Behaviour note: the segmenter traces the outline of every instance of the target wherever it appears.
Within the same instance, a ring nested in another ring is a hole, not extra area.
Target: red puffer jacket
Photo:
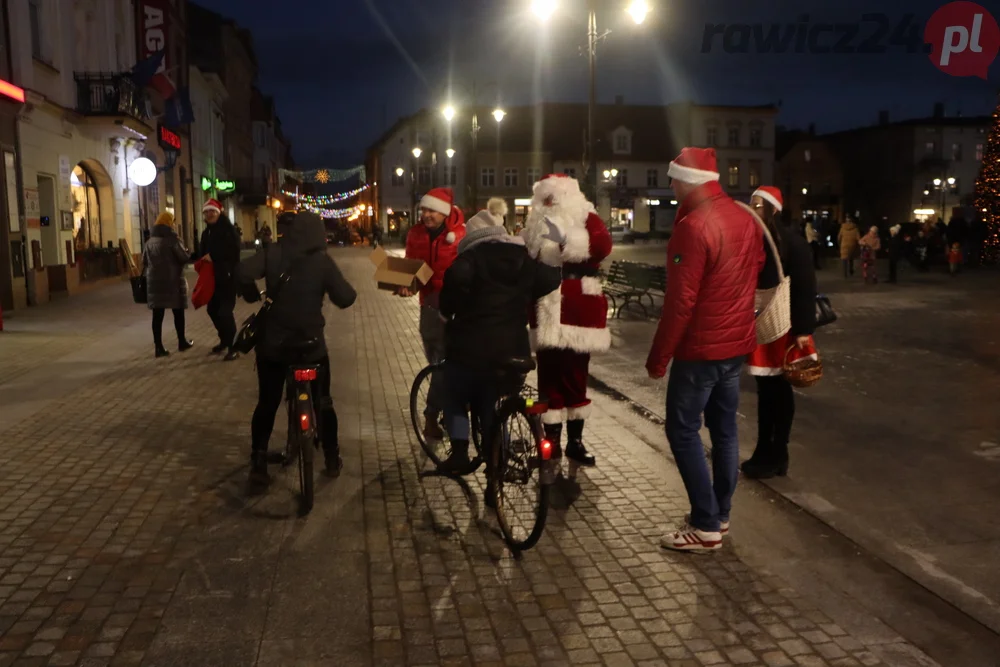
[[[410,229],[407,236],[405,255],[407,258],[420,259],[427,263],[434,271],[433,277],[420,291],[420,303],[437,307],[439,294],[443,285],[445,273],[457,257],[459,243],[465,235],[464,217],[453,215],[454,223],[450,219],[445,222],[446,228],[432,241],[427,227],[423,224],[418,224]]]
[[[681,204],[671,239],[667,247],[667,288],[660,322],[647,362],[647,369],[659,377],[663,375],[672,358],[688,361],[721,360],[747,355],[756,348],[755,315],[755,290],[765,259],[762,230],[751,215],[724,193],[717,181],[697,187]]]

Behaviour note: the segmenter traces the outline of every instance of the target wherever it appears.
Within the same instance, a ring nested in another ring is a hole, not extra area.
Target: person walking
[[[420,201],[420,224],[411,228],[407,236],[405,254],[406,258],[423,260],[433,271],[433,277],[417,292],[401,287],[396,293],[401,296],[410,297],[419,292],[420,304],[419,330],[427,360],[431,364],[438,364],[445,359],[445,320],[440,311],[439,301],[445,273],[457,257],[458,244],[465,235],[464,215],[459,207],[453,205],[454,198],[453,191],[448,188],[436,188],[427,192]],[[432,374],[424,415],[425,419],[423,433],[428,441],[442,440],[445,434],[439,422],[445,405],[443,382],[440,371]]]
[[[894,284],[898,282],[898,265],[904,254],[905,246],[905,242],[900,233],[901,229],[901,225],[897,224],[890,228],[890,237],[888,245],[889,273],[889,277],[888,282]]]
[[[222,204],[215,198],[208,200],[203,207],[203,216],[206,223],[206,227],[201,237],[200,248],[201,255],[193,258],[211,262],[214,270],[215,284],[214,293],[207,307],[207,311],[219,336],[219,344],[212,348],[212,355],[226,352],[225,361],[232,361],[240,356],[233,348],[237,330],[234,313],[237,293],[236,280],[236,272],[240,258],[240,238],[232,223],[222,212]]]
[[[846,222],[842,225],[838,234],[838,240],[843,268],[844,279],[854,275],[854,262],[859,250],[859,244],[860,234],[857,225],[849,215]]]
[[[747,478],[762,479],[786,475],[789,463],[788,449],[795,410],[794,390],[783,374],[784,363],[817,357],[812,337],[816,327],[816,275],[808,243],[793,230],[778,221],[783,207],[783,196],[777,187],[763,186],[753,193],[750,203],[767,227],[778,249],[778,257],[774,256],[769,246],[765,245],[766,261],[758,282],[758,289],[772,289],[778,285],[778,260],[790,281],[791,301],[791,330],[773,343],[757,346],[748,359],[748,373],[756,379],[758,403],[757,419],[758,434],[756,447],[752,456],[740,466]]]
[[[276,294],[260,339],[255,348],[258,385],[258,400],[251,423],[251,465],[249,483],[251,493],[258,493],[268,487],[267,453],[277,411],[280,406],[290,364],[301,362],[320,366],[317,377],[312,383],[313,394],[317,399],[321,443],[323,447],[326,473],[332,477],[338,476],[342,467],[338,436],[338,421],[331,394],[331,371],[324,333],[326,322],[322,311],[326,297],[341,310],[353,305],[357,295],[326,250],[326,225],[316,214],[287,212],[278,219],[279,242],[268,245],[237,268],[237,278],[240,292],[249,303],[261,300],[256,281],[264,279],[266,293]],[[312,345],[293,359],[289,351],[310,341]],[[281,277],[286,274],[291,277],[279,288]]]
[[[820,255],[821,247],[819,239],[820,237],[813,220],[807,220],[804,229],[806,240],[811,250],[814,269],[818,271],[821,269],[821,262]]]
[[[591,411],[591,401],[588,396],[589,365],[592,354],[604,352],[610,348],[611,335],[606,325],[608,305],[599,278],[600,265],[612,252],[612,239],[608,227],[582,192],[577,180],[564,174],[550,174],[534,184],[531,208],[523,235],[530,255],[547,265],[561,268],[562,286],[533,303],[530,324],[537,351],[539,393],[547,397],[549,410],[542,416],[546,436],[553,446],[553,457],[561,457],[563,422],[566,426],[566,457],[580,465],[593,466],[597,461],[582,441],[585,422]]]
[[[470,428],[467,407],[471,406],[479,418],[479,427],[485,436],[491,432],[493,413],[501,391],[497,381],[504,365],[513,359],[531,359],[528,329],[528,313],[532,303],[557,289],[562,279],[561,271],[531,258],[522,238],[510,236],[503,225],[507,207],[503,199],[491,198],[485,211],[480,211],[466,223],[466,235],[459,244],[457,258],[446,273],[440,299],[441,312],[448,320],[446,326],[446,360],[444,371],[447,400],[445,407],[446,425],[452,449],[449,458],[442,462],[441,469],[452,474],[468,473]],[[489,438],[483,437],[483,444],[489,448]],[[483,455],[490,462],[488,450]],[[491,494],[487,493],[487,502],[491,502]]]
[[[764,264],[763,231],[750,213],[730,198],[720,186],[715,149],[687,148],[669,165],[668,174],[680,204],[672,236],[667,247],[667,285],[661,318],[646,362],[647,373],[655,380],[664,377],[672,360],[666,399],[666,436],[688,493],[692,510],[684,528],[663,537],[660,543],[663,548],[686,551],[720,549],[723,531],[728,531],[731,506],[739,471],[737,416],[741,370],[746,356],[756,348],[755,298],[758,276]],[[700,434],[703,416],[712,438],[712,475],[710,475]]]
[[[152,325],[155,353],[156,358],[167,357],[169,353],[162,343],[162,327],[166,309],[172,311],[179,351],[183,352],[191,348],[194,343],[185,336],[185,310],[188,306],[188,287],[184,274],[184,268],[190,261],[190,254],[183,245],[174,228],[174,216],[168,212],[163,212],[157,217],[149,239],[144,245],[143,258],[147,283],[147,304],[152,313]]]
[[[865,284],[877,284],[878,280],[877,269],[877,254],[881,247],[881,243],[877,226],[872,226],[864,237],[860,239],[859,243],[861,250],[862,267],[863,277]]]

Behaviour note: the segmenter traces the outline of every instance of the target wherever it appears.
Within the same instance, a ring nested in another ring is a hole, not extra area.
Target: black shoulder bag
[[[816,326],[817,328],[829,325],[837,321],[838,317],[832,306],[828,297],[820,294],[816,298],[817,319]]]
[[[144,247],[142,255],[142,269],[140,275],[130,276],[130,280],[133,298],[136,304],[148,304],[148,286],[146,274],[147,262],[146,250]]]

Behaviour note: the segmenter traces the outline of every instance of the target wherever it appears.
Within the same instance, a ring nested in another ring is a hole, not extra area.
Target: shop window
[[[101,221],[100,204],[96,182],[88,170],[82,165],[77,165],[72,171],[70,180],[74,227],[74,234],[77,249],[103,246],[103,238]]]

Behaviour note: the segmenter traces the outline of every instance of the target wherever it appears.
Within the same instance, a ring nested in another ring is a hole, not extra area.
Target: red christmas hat
[[[213,210],[219,213],[223,213],[223,208],[221,202],[214,198],[212,198],[205,202],[202,210],[205,211]]]
[[[778,188],[771,186],[762,186],[755,190],[752,196],[758,196],[769,202],[774,207],[776,211],[781,212],[783,208],[783,198],[781,192]]]
[[[668,177],[692,185],[698,185],[719,180],[720,176],[718,172],[715,149],[709,148],[684,147],[677,158],[669,164]]]
[[[454,199],[453,191],[449,188],[434,188],[426,193],[421,199],[419,207],[440,213],[446,216],[451,215]]]

